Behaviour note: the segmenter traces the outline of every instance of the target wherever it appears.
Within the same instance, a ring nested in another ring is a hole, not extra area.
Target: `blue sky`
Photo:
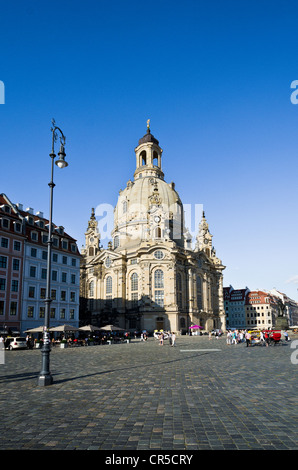
[[[146,131],[146,120],[151,118],[151,130],[163,149],[163,166],[166,182],[174,181],[184,204],[203,204],[217,254],[225,266],[224,285],[265,289],[276,288],[298,301],[297,205],[298,107],[291,102],[291,81],[298,79],[297,47],[298,43],[297,23],[298,7],[295,1],[204,1],[198,0],[80,1],[0,0],[0,80],[5,84],[5,104],[0,104],[0,191],[6,193],[13,202],[42,211],[48,215],[52,116],[66,136],[67,169],[55,171],[54,220],[82,244],[91,209],[103,203],[115,205],[119,191],[133,175],[135,164],[134,148]]]

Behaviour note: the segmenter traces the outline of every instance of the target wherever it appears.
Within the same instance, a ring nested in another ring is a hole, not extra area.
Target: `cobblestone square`
[[[270,347],[253,346],[248,348],[245,344],[227,345],[225,337],[210,340],[207,336],[182,336],[177,338],[176,346],[172,348],[166,340],[162,347],[152,338],[145,342],[134,339],[130,344],[121,344],[63,349],[53,348],[50,357],[54,385],[39,388],[37,381],[41,366],[41,350],[5,351],[5,364],[1,365],[1,438],[0,449],[63,450],[107,450],[111,451],[146,450],[190,451],[201,450],[297,450],[297,365],[290,360],[296,349],[290,348],[293,341]]]

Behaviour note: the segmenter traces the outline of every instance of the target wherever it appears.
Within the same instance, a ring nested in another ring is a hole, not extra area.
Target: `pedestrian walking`
[[[246,341],[246,346],[249,347],[251,343],[251,334],[247,331],[245,335]]]
[[[171,346],[175,347],[173,346],[175,346],[176,336],[174,332],[172,332],[171,341]]]
[[[229,330],[227,334],[227,340],[226,341],[228,345],[231,345],[231,331]]]
[[[285,341],[288,341],[288,333],[289,332],[285,331],[284,332]]]

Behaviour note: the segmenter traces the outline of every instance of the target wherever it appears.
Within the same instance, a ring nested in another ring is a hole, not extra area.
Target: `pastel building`
[[[12,204],[6,196],[2,194],[2,200],[7,202],[2,209],[3,217],[10,220],[9,230],[4,228],[1,232],[1,254],[0,263],[6,263],[5,282],[0,280],[0,297],[3,313],[0,319],[2,328],[9,326],[17,327],[21,334],[27,329],[43,325],[45,313],[48,243],[48,234],[49,222],[40,211],[35,213],[31,207],[24,209],[22,204]],[[53,224],[52,231],[51,289],[50,320],[50,326],[56,326],[67,323],[75,326],[79,325],[80,258],[76,240],[66,233],[63,227]],[[4,270],[0,269],[0,279],[4,278]]]
[[[5,194],[0,194],[0,330],[4,332],[9,329],[13,333],[19,333],[21,320],[22,306],[22,293],[24,249],[25,243],[25,236],[23,232],[23,224],[20,218],[17,210]]]

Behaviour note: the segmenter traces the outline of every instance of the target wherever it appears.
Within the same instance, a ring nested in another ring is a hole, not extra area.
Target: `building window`
[[[18,292],[18,285],[19,281],[17,280],[12,280],[12,284],[11,289],[12,292]]]
[[[160,227],[156,227],[155,232],[155,238],[161,238],[161,229]]]
[[[39,312],[39,318],[44,318],[45,316],[45,307],[40,307]]]
[[[202,282],[200,276],[197,276],[196,280],[197,290],[197,308],[201,310],[203,308],[202,303]],[[227,309],[228,311],[228,306]]]
[[[0,256],[0,268],[2,268],[6,269],[7,267],[7,257],[5,256]]]
[[[14,301],[10,303],[10,315],[12,316],[16,316],[17,314],[17,302],[14,302]]]
[[[45,299],[46,297],[46,288],[41,288],[40,291],[40,299]]]
[[[133,273],[131,277],[131,305],[133,308],[137,306],[138,304],[138,275],[137,273]]]
[[[55,289],[51,289],[51,300],[56,300],[56,290]]]
[[[75,267],[76,265],[76,259],[74,258],[72,258],[72,266]]]
[[[131,294],[131,307],[133,308],[137,307],[138,303],[138,293],[134,292],[133,292]]]
[[[89,285],[89,296],[92,297],[94,296],[94,281],[91,281]]]
[[[15,227],[15,232],[21,232],[21,224],[19,223],[15,223],[14,229]]]
[[[156,289],[154,292],[154,301],[157,306],[162,307],[164,306],[164,291],[159,289],[164,289],[164,274],[162,270],[161,269],[157,269],[154,273],[154,288]]]
[[[67,273],[63,272],[62,273],[62,282],[67,282]]]
[[[66,291],[62,290],[60,296],[61,296],[60,300],[61,298],[61,301],[66,301]]]
[[[50,318],[54,318],[53,319],[55,318],[56,310],[55,308],[51,308],[50,311]]]
[[[127,201],[123,201],[122,209],[124,210],[122,210],[123,214],[127,212]]]
[[[1,240],[1,247],[4,248],[8,248],[8,244],[9,240],[6,238],[2,237]]]
[[[154,287],[157,288],[164,288],[164,275],[162,270],[158,269],[157,269],[154,274]]]
[[[53,262],[58,262],[58,254],[57,253],[53,253]]]
[[[75,302],[75,292],[71,291],[73,292],[70,292],[70,300],[71,302]]]
[[[75,274],[71,274],[71,283],[74,284],[75,284],[76,280],[76,275]]]
[[[37,255],[37,249],[35,248],[31,248],[31,257],[35,257],[36,259]]]
[[[67,265],[67,256],[62,256],[62,263],[65,265]]]
[[[177,304],[179,308],[181,308],[183,307],[182,302],[182,277],[180,273],[177,273],[177,283],[176,281],[177,287]]]
[[[0,300],[0,315],[4,315],[4,305],[5,305],[3,300]]]
[[[112,277],[110,276],[109,275],[106,279],[106,294],[112,294]]]
[[[46,279],[47,277],[47,270],[46,268],[42,268],[41,271],[41,277],[42,279]]]
[[[120,244],[119,240],[119,236],[115,236],[114,239],[114,249],[118,248]]]
[[[60,319],[65,319],[65,308],[61,308],[60,311]]]
[[[52,271],[52,281],[57,281],[57,271]]]
[[[0,290],[4,291],[6,287],[6,279],[4,278],[0,278]]]
[[[138,275],[137,273],[133,273],[131,277],[131,291],[138,291]]]
[[[154,252],[154,257],[157,259],[162,259],[164,258],[164,254],[162,250],[158,250]]]
[[[19,271],[20,264],[20,260],[18,259],[13,259],[13,270],[15,271]]]
[[[13,247],[15,251],[21,251],[21,242],[18,241],[14,241],[14,243]]]
[[[74,319],[75,314],[75,310],[74,309],[70,309],[70,319]]]
[[[31,238],[33,241],[37,241],[38,240],[38,236],[37,232],[31,232]]]
[[[159,307],[163,307],[164,305],[164,291],[162,290],[155,290],[155,296],[154,298],[155,304],[159,306]]]
[[[28,295],[29,298],[35,298],[35,287],[33,286],[29,286],[29,290]]]
[[[2,227],[5,228],[9,228],[9,220],[7,219],[2,219]]]
[[[30,266],[30,277],[35,278],[36,276],[36,267],[34,266]]]
[[[27,317],[29,318],[33,318],[34,316],[34,306],[28,306],[27,311]]]

